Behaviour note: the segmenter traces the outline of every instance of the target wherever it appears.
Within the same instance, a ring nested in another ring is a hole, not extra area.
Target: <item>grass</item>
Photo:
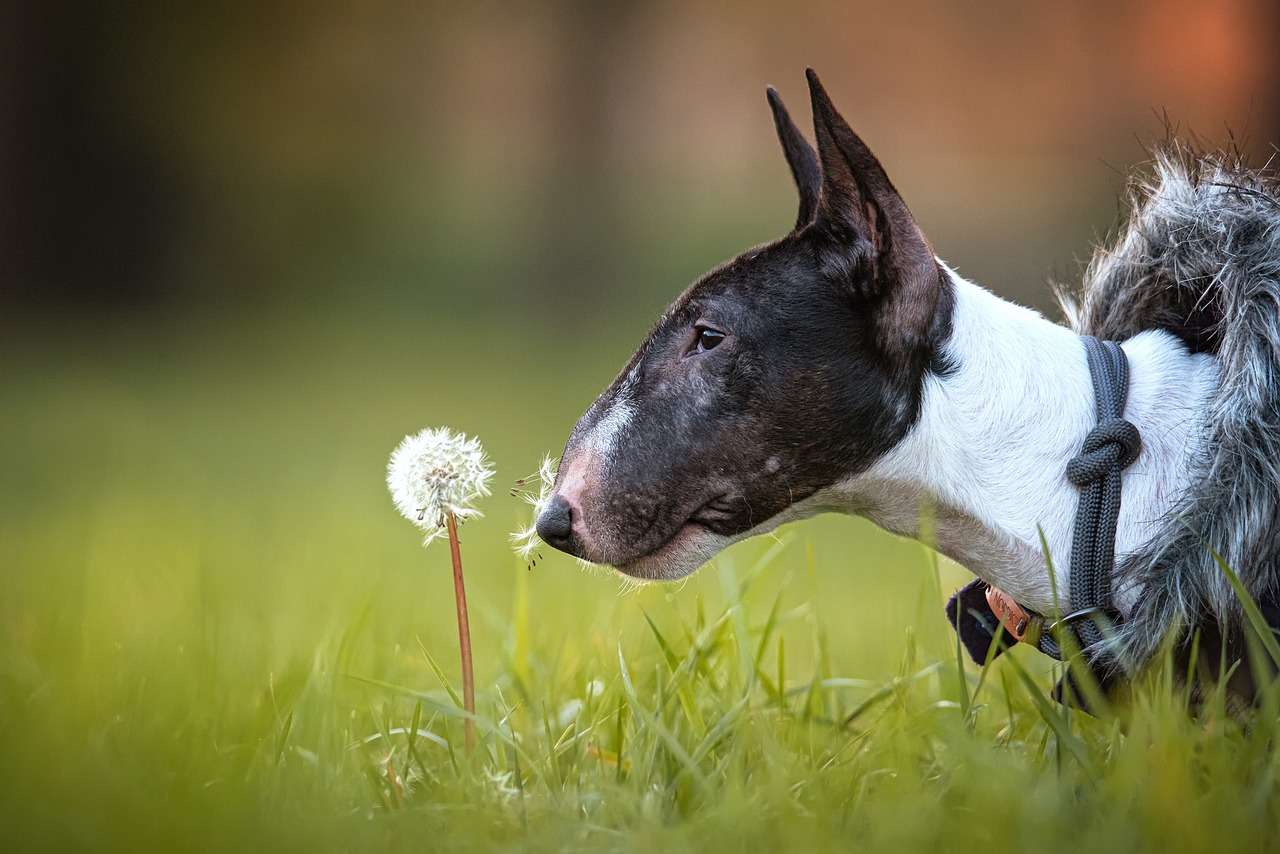
[[[736,548],[686,583],[621,593],[619,582],[548,554],[530,571],[504,543],[527,509],[502,490],[559,440],[635,338],[604,331],[543,346],[531,357],[519,330],[486,329],[491,353],[439,368],[474,343],[474,331],[424,338],[407,327],[319,318],[296,322],[130,329],[37,330],[1,346],[0,568],[0,823],[10,850],[423,850],[1005,850],[1263,850],[1280,830],[1274,702],[1247,733],[1213,709],[1192,718],[1165,673],[1157,672],[1136,698],[1127,727],[1070,712],[1046,700],[1055,667],[1029,649],[1014,650],[983,671],[961,660],[940,605],[966,574],[922,549],[846,519],[820,519]],[[465,756],[447,549],[418,547],[416,532],[396,516],[380,479],[387,454],[405,432],[440,423],[481,435],[499,467],[496,495],[463,530],[477,668],[477,751]],[[533,389],[526,376],[556,376],[556,383]]]

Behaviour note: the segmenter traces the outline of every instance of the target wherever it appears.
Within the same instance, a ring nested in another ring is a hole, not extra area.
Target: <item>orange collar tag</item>
[[[1019,642],[1023,641],[1031,621],[1027,612],[1012,599],[1009,595],[994,587],[989,587],[986,592],[986,598],[989,606],[1005,629]]]

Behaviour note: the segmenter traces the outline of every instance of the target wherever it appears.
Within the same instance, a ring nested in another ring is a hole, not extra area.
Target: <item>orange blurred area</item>
[[[798,115],[807,113],[802,71],[816,67],[847,117],[883,159],[943,257],[1005,295],[1044,306],[1044,278],[1072,274],[1094,235],[1113,225],[1122,177],[1169,128],[1219,146],[1233,139],[1257,162],[1268,158],[1280,133],[1280,9],[1267,0],[1082,2],[704,3],[568,0],[551,3],[16,3],[0,14],[0,324],[38,313],[218,308],[247,313],[301,302],[375,313],[393,304],[417,312],[443,298],[464,324],[476,308],[596,316],[630,306],[645,317],[706,267],[787,228],[792,200],[763,99],[765,84],[776,85]]]

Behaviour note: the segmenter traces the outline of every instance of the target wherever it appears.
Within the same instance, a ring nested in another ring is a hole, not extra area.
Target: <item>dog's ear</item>
[[[906,357],[929,340],[942,286],[940,271],[931,247],[877,159],[836,110],[812,68],[808,72],[821,174],[821,193],[811,230],[822,275],[845,291],[874,305],[878,341],[890,357]]]
[[[801,229],[812,221],[817,206],[821,188],[821,173],[817,154],[792,120],[776,90],[770,86],[767,90],[767,97],[773,115],[776,131],[799,194],[799,208],[795,228]]]

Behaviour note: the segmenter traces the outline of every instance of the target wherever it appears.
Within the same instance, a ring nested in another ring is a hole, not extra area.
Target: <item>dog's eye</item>
[[[703,352],[713,349],[723,341],[725,337],[725,333],[713,329],[705,328],[699,328],[698,333],[698,351]]]

